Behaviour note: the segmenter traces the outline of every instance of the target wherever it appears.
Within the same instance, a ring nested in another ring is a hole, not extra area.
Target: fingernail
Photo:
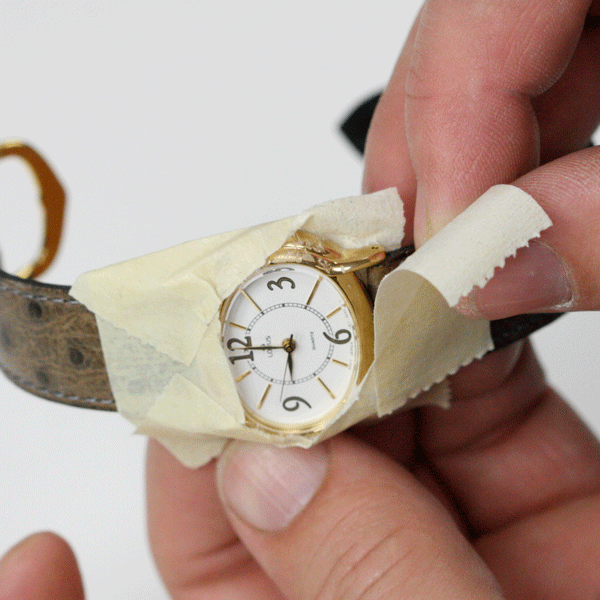
[[[241,442],[234,442],[228,448],[219,461],[218,474],[220,492],[224,503],[240,518],[253,527],[267,531],[278,531],[286,528],[302,511],[312,499],[322,484],[327,474],[329,459],[328,453],[321,444],[308,450],[300,448],[280,448],[260,444]]]
[[[572,301],[573,293],[571,282],[567,269],[561,257],[544,244],[533,243],[528,247],[520,250],[515,257],[508,258],[504,267],[496,270],[494,275],[483,288],[475,288],[468,297],[461,299],[456,308],[464,316],[476,318],[496,319],[523,313],[553,311],[567,308]]]

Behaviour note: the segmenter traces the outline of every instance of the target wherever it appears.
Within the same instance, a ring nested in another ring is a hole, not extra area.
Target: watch
[[[221,306],[222,343],[249,424],[277,433],[314,433],[340,411],[354,386],[361,382],[373,360],[373,338],[372,297],[376,289],[369,285],[369,273],[375,265],[381,265],[389,271],[411,252],[405,249],[386,255],[382,246],[372,246],[351,250],[344,249],[329,241],[300,230],[266,260],[266,264],[240,285]]]
[[[348,251],[301,231],[270,257],[266,264],[238,287],[222,306],[221,313],[223,346],[242,402],[250,422],[262,427],[295,431],[314,431],[341,409],[351,387],[361,380],[372,359],[372,303],[381,278],[414,250],[410,247],[386,254],[379,246]],[[94,314],[69,295],[69,287],[38,282],[35,278],[50,265],[55,256],[61,236],[65,198],[62,186],[42,157],[31,147],[21,142],[6,142],[0,146],[0,157],[13,156],[21,158],[31,167],[39,187],[46,228],[42,250],[38,258],[15,275],[0,270],[0,370],[18,386],[40,397],[75,406],[114,411],[116,407],[109,382]],[[526,336],[556,318],[558,313],[512,317],[491,323],[492,339],[497,349]]]

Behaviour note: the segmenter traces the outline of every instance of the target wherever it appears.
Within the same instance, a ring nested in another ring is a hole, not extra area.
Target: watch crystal
[[[333,280],[315,268],[298,264],[277,264],[261,268],[234,292],[223,315],[222,337],[224,350],[241,400],[251,420],[274,431],[315,431],[322,427],[325,421],[340,410],[356,377],[359,351],[354,314],[343,291]]]

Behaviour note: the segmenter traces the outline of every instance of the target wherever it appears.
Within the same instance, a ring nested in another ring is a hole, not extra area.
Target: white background
[[[355,2],[287,3],[269,0],[204,2],[101,2],[0,0],[0,138],[21,137],[31,142],[48,157],[70,193],[66,233],[59,261],[45,279],[57,283],[71,283],[79,273],[206,235],[286,216],[323,200],[360,193],[361,161],[340,136],[337,125],[349,107],[385,84],[418,7],[419,0]],[[78,555],[89,599],[167,598],[153,567],[146,539],[143,479],[145,440],[132,435],[132,427],[118,415],[71,408],[34,398],[0,379],[0,553],[34,530],[51,529],[69,538]],[[581,414],[600,432],[597,314],[568,315],[535,337],[551,382],[574,401]],[[5,268],[14,269],[36,251],[39,233],[34,190],[24,167],[9,159],[0,165],[0,240]]]

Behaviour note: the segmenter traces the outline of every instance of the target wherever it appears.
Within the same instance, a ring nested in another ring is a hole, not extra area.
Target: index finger
[[[590,5],[590,0],[574,0],[569,3],[550,0],[518,1],[472,0],[468,1],[428,0],[422,10],[408,46],[401,58],[382,102],[386,123],[374,118],[375,135],[381,136],[386,125],[400,129],[397,154],[408,156],[416,178],[415,240],[418,246],[434,234],[488,188],[497,183],[510,182],[536,166],[539,161],[539,137],[538,124],[531,100],[547,91],[562,75],[576,48]],[[367,177],[382,183],[391,173],[381,173],[375,154],[381,155],[381,147],[375,152],[367,147]],[[400,96],[403,102],[404,120],[395,105]]]

